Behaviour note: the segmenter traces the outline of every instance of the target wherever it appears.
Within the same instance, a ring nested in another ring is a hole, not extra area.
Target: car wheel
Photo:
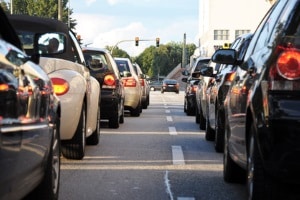
[[[141,103],[139,102],[138,106],[135,108],[130,110],[130,112],[131,116],[135,116],[136,117],[140,116],[141,110]]]
[[[100,137],[100,107],[98,107],[97,118],[97,122],[96,129],[92,134],[92,135],[87,138],[86,143],[89,145],[97,145],[99,143]]]
[[[226,128],[225,131],[224,147],[223,160],[223,177],[226,182],[233,183],[238,183],[245,182],[246,176],[246,171],[244,170],[235,163],[232,159],[229,154],[229,149],[228,138]]]
[[[205,130],[206,126],[206,120],[203,115],[203,112],[200,104],[199,117],[199,127],[201,130]]]
[[[47,163],[45,170],[45,174],[43,180],[39,186],[31,193],[24,199],[38,199],[53,200],[57,200],[59,192],[60,176],[60,135],[59,130],[60,120],[57,120],[56,124],[53,129],[53,137],[51,143],[51,147],[48,158]]]
[[[83,158],[84,156],[85,151],[86,131],[86,107],[84,102],[83,104],[81,114],[74,137],[71,140],[67,141],[62,141],[62,152],[63,156],[69,159],[75,159],[79,160]]]
[[[249,198],[247,199],[276,199],[277,195],[276,193],[277,189],[271,187],[276,187],[276,182],[271,180],[271,178],[265,173],[260,155],[258,151],[258,147],[256,141],[254,137],[255,132],[253,124],[252,125],[250,131],[250,135],[248,147],[247,166],[247,189]]]
[[[120,115],[119,119],[119,123],[122,124],[124,123],[124,105],[122,105],[121,115]]]
[[[115,115],[109,119],[109,120],[108,124],[109,128],[119,128],[119,122],[120,122],[119,118],[119,114],[117,112],[116,115]]]
[[[208,112],[209,114],[208,108],[207,110],[206,124],[205,139],[208,141],[214,141],[215,137],[215,132],[211,127],[209,118],[208,114],[209,116]]]
[[[187,110],[187,105],[186,96],[184,99],[184,111],[186,114]]]
[[[199,115],[200,117],[198,107],[196,104],[195,113],[195,121],[198,125],[200,122],[200,118]]]
[[[216,152],[222,153],[224,150],[224,111],[219,108],[218,108],[216,112],[215,130],[215,148]]]

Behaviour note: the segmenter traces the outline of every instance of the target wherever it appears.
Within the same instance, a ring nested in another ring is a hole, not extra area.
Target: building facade
[[[211,56],[217,48],[228,48],[231,42],[239,35],[245,33],[254,32],[261,20],[274,2],[270,0],[204,0],[199,0],[199,47],[197,52],[198,56]]]

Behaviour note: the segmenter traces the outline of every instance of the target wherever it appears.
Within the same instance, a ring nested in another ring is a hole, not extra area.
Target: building
[[[250,32],[254,32],[263,17],[269,9],[274,1],[274,0],[205,0],[199,0],[199,44],[198,55],[203,56],[211,56],[217,48],[228,48],[230,44],[237,36],[241,34]]]

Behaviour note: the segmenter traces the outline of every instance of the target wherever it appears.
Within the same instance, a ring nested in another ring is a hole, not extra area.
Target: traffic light
[[[139,46],[139,37],[135,37],[135,46]]]
[[[159,47],[160,39],[161,38],[156,38],[156,47]]]

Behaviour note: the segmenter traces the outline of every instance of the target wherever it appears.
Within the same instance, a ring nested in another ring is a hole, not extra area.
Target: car
[[[212,85],[214,81],[214,77],[212,77],[213,73],[217,72],[220,65],[210,60],[208,64],[208,65],[202,67],[200,71],[197,71],[192,73],[192,77],[195,78],[199,79],[197,91],[196,89],[196,110],[195,119],[196,123],[199,123],[199,126],[200,130],[205,130],[205,136],[206,140],[212,140],[214,135],[210,129],[205,129],[210,127],[208,123],[206,120],[207,112],[207,104],[208,106],[207,97],[207,88],[211,85]],[[204,73],[207,76],[203,76]]]
[[[199,81],[198,79],[191,79],[190,81],[189,79],[187,86],[185,90],[184,105],[184,112],[189,116],[195,115],[196,103],[196,90],[198,89],[198,85]],[[187,82],[187,78],[182,78],[183,83],[184,82]]]
[[[138,117],[142,111],[142,89],[139,78],[135,71],[131,61],[129,58],[114,57],[115,60],[122,78],[122,81],[124,86],[125,96],[124,109],[130,111],[131,116],[135,116]]]
[[[163,81],[150,80],[149,83],[150,91],[152,91],[161,90],[162,82]]]
[[[178,94],[179,94],[179,82],[175,79],[165,79],[162,81],[161,92],[161,93],[168,92],[174,92]]]
[[[300,56],[299,52],[300,48],[300,0],[277,0],[259,24],[254,34],[243,59],[239,61],[235,49],[219,50],[213,55],[212,60],[222,64],[238,64],[235,76],[224,102],[226,119],[225,120],[224,163],[224,181],[231,182],[246,181],[249,199],[287,199],[293,191],[287,189],[297,188],[300,182],[300,167],[299,150],[300,138],[298,137],[300,116],[300,98],[299,94],[300,86]],[[284,192],[284,186],[289,186],[286,190],[290,193]]]
[[[118,68],[115,61],[108,50],[103,48],[81,47],[88,67],[92,76],[96,78],[99,82],[101,87],[101,101],[100,105],[101,115],[101,119],[108,120],[108,126],[111,128],[119,128],[120,123],[124,123],[124,107],[125,95],[124,88]]]
[[[207,113],[206,117],[207,125],[211,127],[206,128],[207,131],[206,134],[215,134],[207,137],[207,138],[211,138],[214,142],[214,147],[217,152],[223,152],[224,148],[224,122],[225,118],[224,113],[224,101],[234,76],[236,68],[236,65],[228,65],[224,64],[219,67],[217,72],[213,76],[214,78],[211,85],[207,89]],[[247,33],[239,36],[232,42],[231,49],[235,49],[237,51],[239,59],[242,59],[252,38],[253,33]],[[206,74],[201,74],[204,76]],[[209,70],[204,71],[208,72]]]
[[[182,78],[182,82],[186,83],[185,85],[184,104],[184,112],[188,115],[195,115],[196,113],[196,96],[197,84],[199,83],[198,78],[193,78],[192,75],[195,72],[199,72],[202,68],[207,66],[210,60],[210,58],[208,57],[198,57],[193,64],[190,70],[188,70],[186,69],[182,71],[182,75],[187,76]],[[198,121],[195,122],[199,123]]]
[[[141,85],[142,89],[142,108],[146,110],[150,102],[150,90],[149,83],[148,83],[146,74],[143,73],[141,68],[137,63],[133,63],[133,66],[136,72],[137,73],[140,80]]]
[[[86,65],[82,51],[78,41],[74,33],[70,30],[66,24],[61,21],[47,18],[24,15],[10,15],[9,18],[21,41],[24,49],[28,55],[36,55],[40,56],[40,64],[42,68],[48,75],[51,79],[56,94],[59,98],[61,103],[61,124],[60,128],[61,138],[61,148],[63,156],[69,159],[76,159],[80,160],[84,157],[86,144],[95,145],[99,144],[100,132],[100,104],[101,96],[99,83],[94,77],[90,76],[90,72]],[[58,39],[60,43],[58,51],[53,53],[48,51],[49,41],[53,38]]]
[[[0,160],[1,168],[0,177],[0,199],[58,199],[60,182],[60,134],[59,130],[60,122],[60,114],[61,106],[58,98],[53,91],[53,86],[50,79],[38,64],[39,60],[37,56],[30,57],[23,52],[22,45],[15,31],[12,27],[7,17],[0,6],[0,22],[1,26],[0,33],[0,112],[0,125],[1,142],[0,149],[1,153]]]

